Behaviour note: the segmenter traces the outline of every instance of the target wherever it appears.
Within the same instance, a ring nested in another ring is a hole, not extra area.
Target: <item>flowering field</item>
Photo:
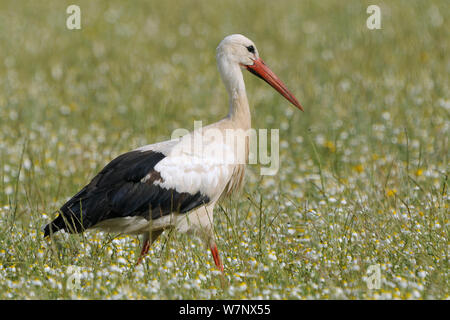
[[[0,1],[0,299],[142,299],[362,299],[449,299],[449,220],[448,195],[450,102],[449,1],[378,1],[382,17],[380,30],[369,30],[366,25],[368,1],[172,1]],[[280,129],[280,168],[276,176],[259,176],[259,165],[249,165],[242,195],[222,203],[215,211],[215,237],[225,265],[226,284],[222,286],[212,256],[199,239],[168,231],[154,244],[143,264],[135,266],[141,243],[137,237],[89,231],[82,235],[57,234],[52,241],[43,238],[42,226],[55,217],[55,211],[93,177],[113,157],[143,145],[168,139],[174,128],[193,128],[194,119],[210,123],[224,117],[228,110],[227,96],[215,65],[215,48],[225,35],[239,32],[254,40],[264,61],[279,75],[303,105],[305,112],[299,112],[258,78],[245,74],[253,128]],[[81,7],[81,30],[66,29],[66,7],[74,2]],[[368,288],[370,266],[379,267],[380,288]],[[78,271],[76,280],[73,287],[73,270]]]

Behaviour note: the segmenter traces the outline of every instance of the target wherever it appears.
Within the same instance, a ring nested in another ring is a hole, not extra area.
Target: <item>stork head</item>
[[[296,107],[303,111],[302,107],[295,97],[287,88],[284,84],[270,69],[259,56],[258,51],[253,41],[240,34],[234,34],[226,37],[222,40],[217,48],[217,57],[226,57],[229,63],[238,65],[246,69],[269,84]]]

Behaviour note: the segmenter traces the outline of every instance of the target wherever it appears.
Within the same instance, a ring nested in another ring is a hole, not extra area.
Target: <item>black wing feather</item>
[[[177,192],[175,189],[167,189],[153,183],[162,179],[158,172],[154,170],[155,165],[165,157],[161,152],[150,151],[132,151],[121,155],[113,160],[94,177],[92,181],[60,208],[60,215],[43,229],[46,236],[61,229],[73,233],[77,233],[94,226],[98,223],[108,219],[131,216],[141,216],[151,220],[174,212],[185,213],[209,202],[209,198],[199,192],[195,194]],[[145,182],[140,181],[150,173],[152,177]]]

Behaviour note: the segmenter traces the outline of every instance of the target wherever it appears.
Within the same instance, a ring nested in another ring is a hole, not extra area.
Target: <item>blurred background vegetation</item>
[[[57,290],[63,282],[65,265],[74,264],[99,270],[117,262],[117,255],[97,252],[104,264],[76,249],[85,238],[59,239],[69,247],[62,258],[47,251],[50,244],[42,242],[41,226],[53,218],[53,212],[84,185],[114,156],[142,145],[167,139],[175,128],[193,129],[193,120],[215,121],[227,114],[227,96],[216,68],[215,49],[224,36],[239,32],[253,40],[266,63],[277,73],[303,105],[305,112],[298,112],[264,83],[250,75],[245,75],[254,128],[280,128],[281,166],[277,177],[258,177],[258,167],[250,166],[243,198],[227,203],[217,212],[217,226],[231,288],[216,288],[208,275],[198,288],[187,279],[163,282],[161,272],[171,255],[157,255],[139,282],[130,275],[100,289],[95,287],[77,297],[156,298],[413,298],[448,297],[448,147],[450,103],[449,88],[449,1],[213,1],[0,1],[0,208],[0,264],[2,268],[0,297],[72,297]],[[381,263],[384,282],[383,290],[368,291],[363,280],[368,264]],[[369,30],[366,26],[368,4],[378,4],[382,12],[382,30]],[[72,3],[81,7],[81,30],[66,29],[66,7]],[[185,266],[173,262],[171,274],[210,273],[213,266]],[[194,242],[194,250],[181,261],[211,260],[200,245]],[[158,281],[158,292],[141,290],[152,278]],[[45,268],[58,269],[53,285]],[[100,237],[101,248],[108,247],[109,238]],[[171,248],[183,248],[183,241],[173,241]],[[230,225],[241,232],[229,237]],[[236,273],[255,274],[258,281]],[[133,266],[134,253],[124,258]],[[155,252],[163,252],[163,245],[158,241]],[[255,250],[242,249],[242,241]]]

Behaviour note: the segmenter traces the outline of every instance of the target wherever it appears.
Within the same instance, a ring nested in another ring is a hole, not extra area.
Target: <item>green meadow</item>
[[[450,54],[450,1],[274,1],[45,1],[1,0],[0,5],[0,299],[449,299],[449,200]],[[56,211],[114,157],[141,146],[168,139],[176,128],[193,129],[194,120],[202,120],[204,125],[221,119],[228,113],[228,97],[216,67],[215,48],[226,35],[240,32],[255,42],[261,56],[300,101],[305,111],[298,111],[264,82],[245,71],[244,76],[255,129],[279,129],[280,166],[276,176],[260,176],[261,165],[248,165],[245,186],[241,194],[221,203],[215,210],[215,238],[225,266],[225,282],[223,286],[211,254],[197,238],[167,230],[153,246],[143,264],[135,266],[141,245],[139,237],[90,231],[75,236],[60,232],[51,240],[43,238],[42,227],[56,216]],[[81,30],[68,30],[66,7],[76,3],[81,9]],[[381,7],[381,29],[369,30],[366,25],[370,3]],[[370,286],[371,270],[379,271],[380,287]]]

